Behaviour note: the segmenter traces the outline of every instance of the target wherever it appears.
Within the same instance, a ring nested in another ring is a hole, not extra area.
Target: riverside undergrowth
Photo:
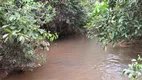
[[[43,24],[46,24],[52,20],[55,15],[56,12],[54,8],[46,2],[42,3],[43,2],[36,2],[33,0],[0,0],[0,68],[1,70],[5,70],[8,72],[10,72],[14,70],[19,70],[32,69],[43,63],[42,59],[46,58],[46,54],[37,52],[39,51],[34,51],[38,49],[49,50],[49,42],[44,39],[47,39],[52,40],[52,41],[57,38],[57,36],[40,28]],[[38,60],[40,60],[41,58],[41,61]]]

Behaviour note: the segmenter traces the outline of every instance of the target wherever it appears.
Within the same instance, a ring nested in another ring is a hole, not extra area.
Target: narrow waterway
[[[127,68],[127,64],[132,62],[130,60],[133,58],[137,58],[137,55],[141,53],[142,49],[139,47],[122,48],[118,46],[117,45],[114,49],[110,46],[109,46],[107,51],[105,52],[101,46],[99,45],[95,39],[93,40],[88,40],[82,37],[76,37],[78,36],[69,38],[61,40],[60,40],[54,43],[54,45],[52,45],[49,52],[47,52],[48,56],[47,57],[47,62],[41,67],[36,69],[32,72],[27,72],[19,74],[12,74],[10,75],[6,78],[3,80],[128,80],[121,76],[121,72],[123,68]]]

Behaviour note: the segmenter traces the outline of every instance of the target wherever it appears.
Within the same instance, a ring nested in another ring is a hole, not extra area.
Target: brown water
[[[121,76],[121,72],[123,68],[126,68],[128,63],[130,63],[130,61],[132,58],[136,58],[138,53],[140,53],[142,50],[142,49],[137,47],[125,48],[121,48],[117,46],[118,47],[112,48],[110,45],[106,53],[101,46],[94,40],[88,40],[83,38],[77,37],[73,37],[66,39],[57,41],[55,44],[56,45],[52,45],[50,50],[48,53],[47,60],[46,64],[41,67],[36,69],[32,72],[27,72],[20,74],[13,74],[8,76],[5,80],[127,80],[123,77]]]

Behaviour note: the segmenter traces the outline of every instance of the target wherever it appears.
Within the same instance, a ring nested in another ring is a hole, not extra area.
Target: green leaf
[[[5,25],[3,26],[2,27],[2,28],[6,28],[10,25]]]
[[[25,40],[24,36],[19,36],[19,41],[22,43],[20,44],[24,44]]]
[[[51,9],[53,7],[50,5],[49,4],[48,9]]]
[[[7,36],[8,37],[9,34],[4,34],[3,37],[4,40]]]
[[[13,32],[9,29],[4,29],[5,32],[7,32],[11,34]]]
[[[131,72],[128,76],[129,80],[131,78],[133,78],[133,74]]]
[[[38,29],[38,30],[40,33],[41,34],[45,33],[45,30],[41,29]]]
[[[12,15],[9,17],[10,22],[11,21],[12,21],[16,19],[16,16]]]

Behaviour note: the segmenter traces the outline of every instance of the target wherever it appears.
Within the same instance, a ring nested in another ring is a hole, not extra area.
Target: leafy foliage
[[[123,71],[123,75],[129,76],[127,77],[130,79],[135,80],[139,79],[142,75],[142,64],[140,63],[142,60],[142,58],[139,56],[137,60],[135,59],[132,60],[132,64],[129,64],[129,68],[128,69],[124,69]]]
[[[53,20],[54,21],[52,21],[48,24],[44,26],[44,28],[53,32],[57,32],[59,35],[63,35],[67,33],[67,34],[70,33],[74,33],[84,26],[86,24],[87,20],[87,16],[85,7],[82,5],[85,5],[82,0],[49,0],[49,2],[56,10],[56,15]],[[88,5],[87,3],[86,5]]]
[[[32,65],[36,59],[34,56],[39,53],[36,53],[35,50],[38,49],[46,49],[48,50],[49,43],[43,40],[47,38],[52,40],[56,38],[57,38],[49,32],[47,32],[39,27],[46,23],[47,23],[52,20],[52,19],[55,15],[55,9],[52,8],[47,2],[43,3],[39,2],[35,2],[32,0],[9,0],[11,1],[1,3],[0,6],[0,46],[0,56],[2,57],[1,60],[0,66],[2,69],[11,70],[21,66],[24,65],[24,67],[32,67],[35,65]],[[31,66],[27,66],[29,65],[30,62],[31,64]],[[4,0],[0,0],[2,1]]]
[[[118,42],[123,41],[134,39],[141,38],[142,34],[142,24],[141,22],[142,10],[141,6],[142,2],[141,0],[105,0],[101,2],[96,2],[94,9],[90,16],[92,19],[92,21],[85,27],[89,28],[89,37],[93,38],[94,37],[96,36],[99,37],[99,41],[100,41],[105,45],[109,44],[107,43],[112,43],[114,44]]]

